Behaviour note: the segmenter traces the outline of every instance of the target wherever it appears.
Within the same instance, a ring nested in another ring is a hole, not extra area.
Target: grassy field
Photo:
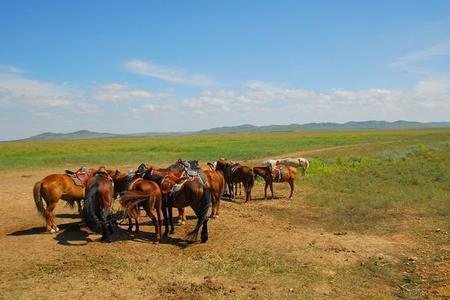
[[[221,157],[236,160],[246,160],[273,156],[297,151],[341,145],[346,145],[362,143],[386,143],[390,142],[398,144],[420,142],[432,142],[450,139],[450,129],[436,129],[438,130],[368,131],[318,132],[278,133],[236,134],[185,136],[152,137],[144,138],[110,138],[91,140],[65,141],[48,141],[6,142],[0,143],[0,168],[57,167],[87,165],[114,165],[137,164],[141,162],[164,163],[170,163],[179,158],[197,159],[202,161],[215,160]]]
[[[0,222],[0,299],[33,298],[96,298],[246,299],[450,299],[450,129],[435,130],[287,133],[247,135],[192,136],[57,142],[0,143],[2,168],[6,170],[0,174],[2,188],[0,212],[3,216],[15,215],[15,219],[3,218]],[[210,239],[207,244],[186,245],[182,240],[196,220],[189,220],[187,226],[179,226],[173,239],[157,245],[150,244],[153,230],[144,217],[143,233],[130,236],[124,229],[116,233],[114,242],[108,245],[96,242],[98,236],[91,234],[77,223],[77,215],[60,205],[56,218],[66,228],[56,236],[42,234],[42,220],[36,215],[31,198],[31,187],[34,181],[51,171],[71,165],[136,165],[139,161],[168,163],[179,157],[212,160],[222,156],[234,159],[246,159],[249,165],[257,165],[263,157],[293,153],[308,157],[312,164],[306,177],[298,177],[294,200],[287,200],[288,185],[275,183],[276,200],[262,200],[262,182],[258,180],[253,193],[255,200],[245,204],[241,198],[234,202],[222,201],[221,218],[210,221]]]

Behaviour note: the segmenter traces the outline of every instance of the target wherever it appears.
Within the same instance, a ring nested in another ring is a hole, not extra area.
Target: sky
[[[20,139],[44,132],[68,132],[85,129],[100,132],[121,133],[187,131],[244,124],[262,125],[319,122],[338,122],[372,120],[450,121],[450,1],[442,1],[224,1],[29,1],[0,1],[0,140]]]

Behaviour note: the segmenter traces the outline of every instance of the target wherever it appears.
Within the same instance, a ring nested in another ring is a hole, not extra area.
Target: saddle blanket
[[[285,171],[283,167],[277,166],[276,167],[272,169],[272,176],[274,181],[278,181],[282,179],[283,176]]]
[[[73,181],[75,185],[80,186],[85,186],[89,178],[88,174],[86,173],[67,173],[66,171],[66,175],[68,175]]]

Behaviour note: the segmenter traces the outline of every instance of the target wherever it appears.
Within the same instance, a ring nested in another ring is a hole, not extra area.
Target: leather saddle
[[[89,178],[89,174],[88,173],[84,168],[80,168],[80,169],[74,172],[69,170],[65,170],[66,175],[68,175],[73,181],[75,185],[82,186],[86,186],[86,184]]]

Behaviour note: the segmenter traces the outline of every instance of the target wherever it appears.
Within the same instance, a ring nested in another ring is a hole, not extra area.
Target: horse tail
[[[43,182],[39,181],[35,183],[33,190],[34,201],[36,206],[37,211],[44,217],[45,217],[45,210],[41,194],[42,183]]]
[[[252,170],[251,171],[251,175],[249,179],[248,178],[248,183],[247,188],[248,186],[248,191],[249,193],[252,189],[255,183],[255,181],[257,173]]]
[[[96,212],[96,206],[95,199],[99,186],[98,188],[98,184],[96,181],[89,189],[85,197],[84,205],[83,210],[82,217],[87,226],[93,231],[99,233],[97,232],[101,232],[101,225],[100,220],[97,215]]]
[[[120,198],[120,203],[124,210],[125,215],[135,219],[139,218],[139,212],[138,208],[139,204],[145,201],[149,198],[149,196],[148,192],[131,190],[133,191],[128,191],[123,194]]]

